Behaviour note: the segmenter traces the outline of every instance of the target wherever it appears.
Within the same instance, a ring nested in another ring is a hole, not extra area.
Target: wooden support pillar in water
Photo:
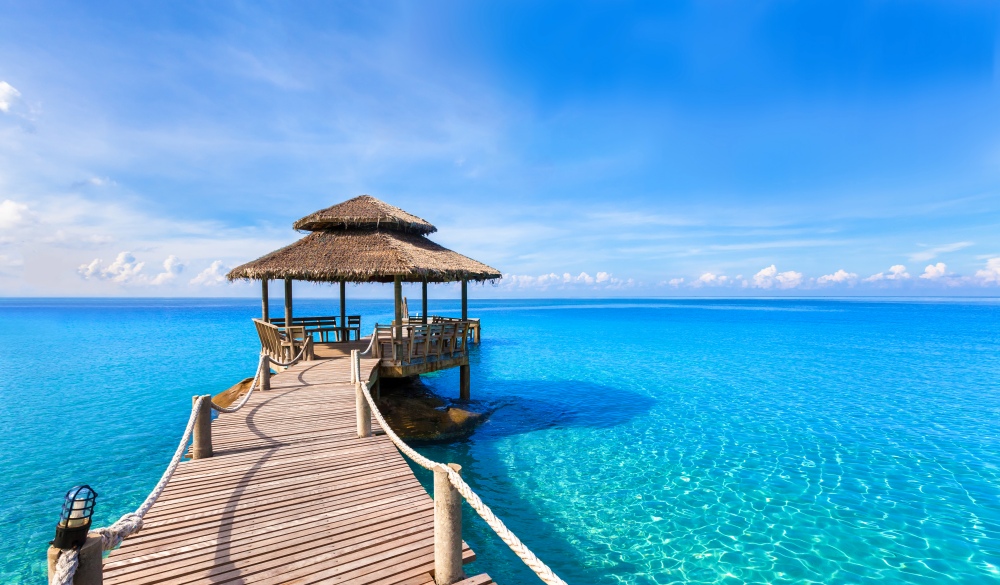
[[[266,278],[261,280],[262,286],[262,320],[265,322],[269,322],[269,283]]]
[[[462,566],[462,497],[452,484],[446,471],[437,469],[434,472],[434,574],[435,585],[451,585],[465,578]],[[461,472],[461,466],[449,462],[449,467],[456,472]]]
[[[460,366],[460,399],[463,401],[469,401],[471,398],[471,375],[470,366],[467,364]]]
[[[103,545],[101,536],[93,534],[88,535],[86,540],[78,552],[78,565],[72,581],[73,585],[103,585]],[[62,550],[51,546],[48,549],[48,577],[51,582],[59,556]]]
[[[285,327],[290,327],[292,324],[292,317],[293,313],[292,308],[292,279],[286,278],[284,281],[284,305]]]
[[[340,306],[340,330],[338,334],[338,341],[348,341],[348,337],[349,333],[346,328],[346,282],[342,280],[339,284]]]
[[[201,404],[197,413],[193,430],[192,459],[200,459],[213,456],[212,445],[211,424],[212,420],[211,395],[204,395]],[[197,401],[199,396],[195,396],[191,398],[193,406]]]
[[[427,324],[428,304],[428,283],[425,279],[422,283],[422,292],[421,323],[425,325]]]

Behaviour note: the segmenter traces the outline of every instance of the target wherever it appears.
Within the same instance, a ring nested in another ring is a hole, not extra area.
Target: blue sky
[[[372,194],[432,221],[440,230],[432,239],[499,268],[507,276],[499,286],[476,289],[479,296],[988,295],[1000,294],[1000,99],[996,3],[922,2],[472,3],[92,3],[2,2],[0,25],[0,295],[251,295],[256,288],[219,282],[226,269],[295,240],[294,219],[358,194]]]

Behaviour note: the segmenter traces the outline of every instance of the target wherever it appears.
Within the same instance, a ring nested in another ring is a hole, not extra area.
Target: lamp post
[[[97,492],[87,484],[71,488],[65,496],[59,522],[56,527],[56,535],[48,550],[48,572],[50,579],[54,575],[59,558],[65,551],[74,549],[78,550],[78,564],[73,579],[74,585],[100,585],[103,581],[103,562],[102,558],[103,546],[101,535],[89,535],[97,496]]]

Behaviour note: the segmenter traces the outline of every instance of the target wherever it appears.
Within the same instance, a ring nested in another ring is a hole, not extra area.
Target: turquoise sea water
[[[522,539],[570,583],[1000,583],[1000,301],[964,301],[684,300],[576,301],[472,301],[469,313],[483,318],[484,342],[472,352],[472,396],[498,408],[469,441],[419,447],[430,458],[461,463],[467,480]],[[257,345],[249,319],[260,310],[253,300],[0,300],[0,521],[8,541],[0,550],[0,583],[44,583],[44,547],[52,535],[62,493],[75,483],[88,482],[100,493],[97,522],[104,525],[138,504],[157,480],[187,419],[192,394],[218,392],[253,372]],[[464,535],[480,557],[468,570],[487,571],[502,585],[538,582],[468,508]],[[349,310],[363,313],[365,326],[389,319],[389,302],[356,301]],[[445,396],[457,396],[457,370],[424,377]],[[298,314],[333,313],[337,300],[297,300]],[[431,311],[453,314],[458,303],[432,300]]]

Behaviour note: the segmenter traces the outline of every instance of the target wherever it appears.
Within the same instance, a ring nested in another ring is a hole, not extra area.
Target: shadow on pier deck
[[[302,362],[271,378],[271,390],[254,394],[242,410],[216,418],[212,425],[213,457],[182,462],[158,501],[147,515],[143,529],[104,559],[104,582],[110,584],[199,583],[333,583],[433,585],[434,549],[434,504],[388,437],[381,435],[359,439],[356,426],[355,389],[350,380],[349,346],[338,344],[333,348],[316,347],[317,361]],[[492,582],[487,575],[462,580],[463,585],[484,585]],[[378,359],[364,359],[361,371],[370,372],[380,364]],[[467,545],[462,547],[465,564],[476,558]]]

